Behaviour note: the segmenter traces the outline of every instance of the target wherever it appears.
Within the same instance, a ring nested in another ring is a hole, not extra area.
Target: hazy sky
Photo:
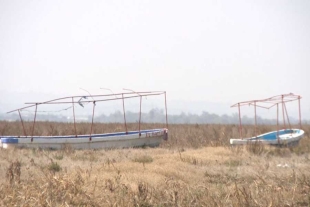
[[[0,0],[0,83],[1,103],[9,106],[10,96],[22,93],[32,93],[39,97],[41,93],[57,96],[81,93],[80,87],[92,91],[103,87],[118,91],[125,87],[135,90],[167,90],[169,101],[186,100],[190,107],[190,102],[208,101],[228,103],[227,108],[236,102],[292,92],[303,96],[302,105],[304,113],[310,112],[310,67],[310,1],[306,0],[253,1],[249,0],[221,1],[182,1],[171,0],[135,1],[131,0],[117,1],[81,1],[77,0],[45,1],[24,1]]]

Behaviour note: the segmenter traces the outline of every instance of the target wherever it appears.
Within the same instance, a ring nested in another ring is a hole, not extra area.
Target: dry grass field
[[[157,148],[148,148],[105,150],[73,150],[68,147],[61,150],[19,149],[4,150],[0,148],[0,206],[7,206],[146,206],[310,206],[310,126],[302,126],[307,135],[301,140],[299,145],[293,148],[280,148],[258,145],[235,147],[229,146],[229,138],[239,137],[238,126],[234,125],[197,125],[169,125],[169,140]],[[39,122],[36,126],[35,135],[74,134],[73,124],[63,123]],[[0,135],[22,135],[23,131],[19,122],[0,122]],[[123,131],[125,127],[121,124],[95,124],[94,133]],[[91,125],[80,122],[77,126],[78,133],[89,133]],[[257,133],[263,133],[275,129],[275,126],[258,126]],[[245,126],[243,134],[249,136],[254,134],[254,126]],[[158,124],[143,124],[143,128],[165,127]],[[129,124],[129,129],[137,129],[137,124]],[[25,123],[28,131],[32,128],[30,123]]]

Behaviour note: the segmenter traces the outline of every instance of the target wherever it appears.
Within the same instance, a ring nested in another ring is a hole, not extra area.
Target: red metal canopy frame
[[[93,126],[95,110],[96,103],[101,102],[116,100],[122,100],[123,106],[124,123],[125,127],[126,133],[128,133],[125,110],[125,99],[136,98],[140,98],[139,124],[139,133],[141,129],[141,117],[142,99],[143,97],[152,96],[164,95],[165,102],[166,128],[168,128],[167,104],[166,97],[166,91],[142,91],[138,92],[128,89],[123,89],[131,92],[120,93],[116,93],[100,95],[90,95],[92,94],[81,96],[71,96],[59,98],[47,101],[41,102],[29,102],[24,104],[29,104],[31,105],[17,109],[8,112],[6,113],[18,112],[19,114],[23,129],[24,135],[27,136],[23,121],[21,114],[21,111],[28,108],[35,107],[35,111],[32,129],[31,136],[32,137],[31,141],[33,141],[33,136],[36,120],[37,110],[39,105],[52,104],[72,104],[74,123],[75,135],[77,136],[76,126],[75,113],[75,108],[74,104],[93,103],[92,120],[90,132],[90,139],[91,141],[91,136],[93,132]],[[84,100],[89,97],[93,100]]]
[[[299,125],[301,129],[301,114],[300,99],[303,98],[299,95],[298,95],[291,93],[288,94],[285,94],[279,95],[264,99],[256,100],[245,101],[237,103],[231,106],[232,107],[238,107],[239,119],[239,128],[240,138],[243,139],[242,134],[242,129],[241,114],[240,107],[245,106],[254,106],[254,110],[255,118],[254,116],[255,122],[255,133],[256,135],[257,118],[256,111],[256,107],[265,108],[265,109],[269,109],[276,106],[277,108],[277,131],[279,131],[279,105],[283,105],[282,106],[283,121],[284,129],[286,129],[286,119],[290,129],[291,127],[286,107],[286,103],[298,100],[299,118]],[[285,117],[286,114],[286,118]]]

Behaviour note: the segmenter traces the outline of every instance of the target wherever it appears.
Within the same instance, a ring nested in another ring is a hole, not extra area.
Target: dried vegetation
[[[10,150],[0,149],[0,206],[310,206],[310,167],[309,163],[310,141],[310,126],[303,126],[306,135],[298,146],[291,148],[280,148],[258,145],[243,147],[229,147],[229,138],[238,137],[238,127],[233,125],[200,125],[169,125],[169,140],[157,148],[122,149],[114,150],[74,150],[67,146],[63,150],[14,149]],[[62,123],[40,122],[36,126],[35,135],[75,134],[72,124]],[[22,135],[23,131],[19,122],[0,122],[0,135]],[[117,131],[123,131],[123,124],[95,124],[95,133]],[[77,125],[77,133],[89,133],[89,124],[81,123]],[[245,126],[243,134],[247,136],[253,135],[255,129],[251,126]],[[275,126],[259,126],[258,133],[262,133],[275,129]],[[163,126],[154,124],[143,124],[143,128],[154,128]],[[129,129],[137,129],[137,124],[130,124]],[[27,129],[31,129],[31,123],[25,123]]]

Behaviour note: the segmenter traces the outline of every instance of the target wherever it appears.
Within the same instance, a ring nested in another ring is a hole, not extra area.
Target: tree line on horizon
[[[174,114],[168,114],[168,123],[173,124],[239,124],[239,116],[237,112],[231,115],[223,114],[225,115],[220,115],[203,111],[200,115],[196,114],[181,112],[183,113],[172,115]],[[166,115],[163,109],[156,108],[149,111],[148,113],[144,112],[141,113],[141,122],[148,123],[166,123]],[[104,114],[99,115],[94,117],[94,122],[107,123],[124,123],[124,113],[120,111],[116,111],[108,115]],[[37,114],[36,119],[38,121],[65,122],[73,122],[73,117],[67,117],[63,115],[47,114]],[[126,122],[130,123],[139,122],[139,118],[140,116],[139,112],[126,111]],[[15,121],[21,120],[18,114],[0,114],[0,120]],[[270,125],[277,124],[277,119],[264,119],[257,115],[257,124],[263,124]],[[90,116],[76,116],[76,122],[92,122],[92,117]],[[242,124],[254,124],[254,118],[243,115],[242,118]],[[29,115],[23,118],[24,121],[33,121],[33,115]],[[299,120],[290,117],[291,124],[297,124]],[[307,124],[310,122],[305,120],[302,122]],[[280,122],[281,125],[281,119]]]

